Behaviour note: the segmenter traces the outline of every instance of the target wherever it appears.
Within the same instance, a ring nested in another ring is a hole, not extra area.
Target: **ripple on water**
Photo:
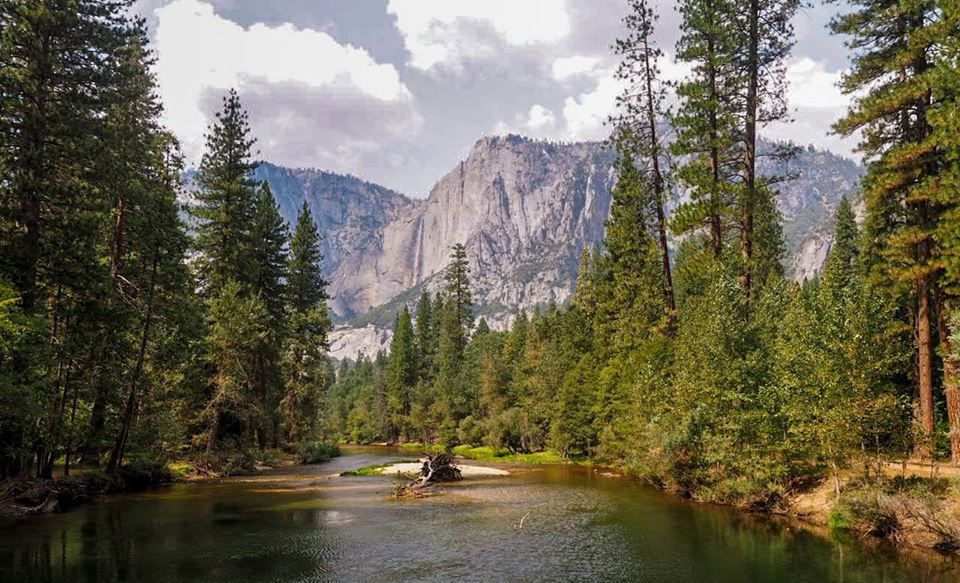
[[[565,467],[511,468],[512,476],[472,479],[438,488],[436,497],[401,502],[389,499],[396,481],[382,476],[327,480],[324,475],[400,459],[409,454],[367,449],[327,464],[287,469],[256,480],[181,486],[154,495],[118,496],[64,515],[47,517],[0,530],[0,581],[70,583],[133,581],[140,583],[380,582],[401,583],[442,581],[547,582],[602,581],[680,582],[725,581],[792,582],[953,581],[956,574],[940,565],[905,565],[886,555],[867,553],[860,546],[832,544],[806,534],[763,525],[722,509],[689,505],[622,480],[600,479],[587,470]]]

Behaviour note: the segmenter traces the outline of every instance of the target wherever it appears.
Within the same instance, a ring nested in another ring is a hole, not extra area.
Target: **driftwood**
[[[452,455],[446,452],[442,452],[433,455],[425,454],[426,458],[423,462],[419,476],[409,483],[398,488],[395,497],[399,498],[412,497],[422,497],[421,489],[433,483],[457,481],[462,479],[461,471],[456,464]]]

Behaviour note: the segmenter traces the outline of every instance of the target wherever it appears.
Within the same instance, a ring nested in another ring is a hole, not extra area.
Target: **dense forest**
[[[186,459],[215,471],[237,471],[279,449],[322,460],[340,441],[483,445],[514,452],[554,451],[619,464],[662,485],[709,500],[774,499],[812,476],[834,476],[855,465],[874,471],[890,459],[960,460],[960,308],[953,299],[960,293],[960,4],[955,0],[855,0],[831,25],[851,49],[851,67],[841,82],[853,105],[833,131],[858,138],[868,170],[862,186],[862,220],[849,200],[837,209],[833,247],[821,278],[794,284],[783,275],[784,246],[775,198],[778,184],[792,177],[760,175],[757,158],[790,159],[794,147],[757,148],[764,127],[789,121],[785,73],[799,0],[682,0],[677,57],[692,73],[674,87],[661,79],[654,29],[658,18],[646,0],[628,0],[624,36],[613,44],[625,89],[610,120],[618,179],[603,246],[583,251],[576,291],[570,303],[517,314],[505,332],[474,318],[468,250],[455,245],[440,289],[399,312],[389,353],[335,365],[324,353],[329,325],[317,227],[305,203],[291,234],[267,185],[250,180],[258,154],[239,95],[231,90],[211,126],[190,197],[182,181],[183,164],[175,138],[159,124],[161,110],[144,21],[132,16],[130,0],[0,0],[0,477],[29,474],[45,477],[81,464],[115,472],[124,465]]]
[[[231,91],[207,134],[205,151],[196,178],[195,203],[181,209],[182,165],[176,141],[158,122],[161,111],[144,21],[130,16],[132,1],[80,0],[76,2],[4,0],[0,5],[0,370],[0,477],[29,473],[49,477],[58,463],[67,475],[75,464],[102,466],[112,474],[126,461],[150,464],[185,456],[218,471],[247,467],[258,451],[301,448],[307,458],[324,455],[322,414],[325,390],[332,378],[324,349],[328,328],[325,282],[320,273],[319,233],[305,204],[291,236],[268,187],[251,181],[255,145],[237,94]]]

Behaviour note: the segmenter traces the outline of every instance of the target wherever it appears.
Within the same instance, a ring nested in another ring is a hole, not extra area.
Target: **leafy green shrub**
[[[334,443],[321,441],[309,441],[300,443],[298,449],[298,453],[301,463],[308,464],[312,464],[326,462],[340,454],[338,445]]]
[[[850,523],[848,518],[841,508],[834,508],[831,512],[828,518],[828,527],[830,531],[845,531],[850,529]]]
[[[465,418],[460,422],[457,433],[461,443],[472,446],[478,446],[483,442],[485,435],[485,429],[483,424],[471,415]]]
[[[873,487],[848,492],[840,501],[836,510],[848,516],[853,529],[861,534],[896,540],[902,528],[902,524],[899,509],[900,505],[896,496],[888,494],[879,488]]]
[[[497,449],[506,449],[514,453],[529,453],[540,449],[542,441],[535,425],[530,422],[526,412],[519,408],[510,408],[487,422],[487,440],[489,445]]]

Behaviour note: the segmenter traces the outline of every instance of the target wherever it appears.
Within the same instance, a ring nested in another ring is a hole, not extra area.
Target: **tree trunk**
[[[954,465],[960,465],[960,359],[956,353],[951,336],[952,328],[950,316],[951,310],[951,303],[940,289],[938,305],[938,326],[941,356],[943,364],[944,386],[945,397],[948,419],[951,450],[951,460]]]
[[[112,450],[107,467],[107,473],[114,473],[119,467],[122,461],[123,454],[136,408],[136,390],[143,372],[145,357],[153,315],[153,303],[155,291],[158,259],[155,254],[151,268],[150,285],[148,293],[146,309],[134,373],[131,379],[123,420]]]
[[[747,66],[748,82],[746,101],[746,117],[744,143],[744,188],[742,201],[741,252],[743,262],[741,280],[741,284],[745,297],[749,299],[752,291],[753,229],[756,182],[756,143],[759,81],[759,64],[758,59],[760,6],[759,0],[751,0],[749,7],[748,56]]]
[[[716,111],[712,109],[709,116],[711,141],[710,154],[711,169],[713,182],[710,197],[711,208],[709,215],[711,245],[715,259],[719,260],[722,255],[722,232],[721,219],[719,214],[720,202],[718,190],[721,184],[720,151],[716,144],[718,139],[719,129]],[[709,72],[710,98],[715,103],[719,98],[717,87],[717,72],[711,61],[715,51],[712,38],[708,43],[708,50],[709,56],[708,60]]]
[[[650,143],[650,152],[656,201],[657,226],[662,265],[662,282],[664,301],[667,312],[667,324],[668,334],[672,337],[676,332],[676,309],[667,237],[664,204],[666,196],[666,185],[660,167],[660,147],[656,125],[656,114],[654,106],[653,73],[650,61],[650,50],[648,38],[644,35],[644,56],[647,99],[647,120]]]
[[[920,454],[922,458],[931,459],[933,454],[933,441],[935,428],[934,417],[933,392],[933,348],[931,324],[930,303],[929,276],[924,276],[916,282],[917,303],[916,332],[918,366],[917,386],[919,397],[919,420],[923,435],[924,442],[920,447]]]

